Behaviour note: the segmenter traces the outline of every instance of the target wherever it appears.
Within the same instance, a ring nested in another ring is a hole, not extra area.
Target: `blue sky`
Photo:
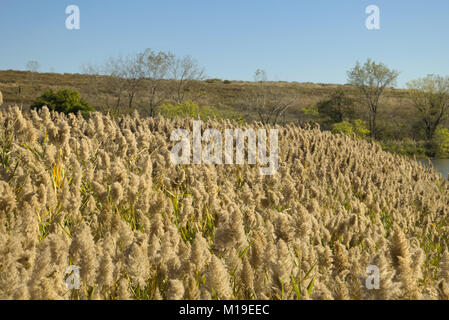
[[[266,69],[269,79],[276,80],[324,83],[346,83],[346,70],[353,66],[357,60],[364,61],[369,57],[400,71],[399,86],[403,86],[407,81],[433,73],[449,76],[449,0],[342,0],[276,1],[230,0],[224,1],[206,0],[134,0],[122,1],[90,0],[72,0],[8,1],[2,0],[0,12],[0,70],[13,69],[24,70],[28,60],[40,61],[42,72],[51,71],[73,73],[81,72],[81,65],[88,63],[101,63],[109,57],[139,52],[147,48],[172,52],[180,56],[188,54],[194,57],[206,70],[208,77],[234,80],[252,80],[254,71],[259,68]],[[81,14],[81,29],[69,31],[65,27],[65,8],[71,4],[79,6]],[[369,5],[377,5],[380,9],[380,30],[368,30],[365,26],[365,8]]]

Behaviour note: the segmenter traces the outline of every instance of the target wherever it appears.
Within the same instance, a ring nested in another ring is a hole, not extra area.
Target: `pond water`
[[[423,159],[418,159],[416,160],[428,166],[430,166],[429,161],[430,161],[432,165],[437,171],[441,173],[444,178],[448,178],[449,172],[449,159],[429,159],[431,160]]]

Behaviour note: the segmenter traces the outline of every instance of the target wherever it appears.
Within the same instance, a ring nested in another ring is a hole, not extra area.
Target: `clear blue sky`
[[[138,52],[146,48],[171,51],[180,56],[188,54],[194,57],[206,70],[208,77],[235,80],[252,80],[254,71],[259,68],[265,69],[270,79],[277,80],[324,83],[345,83],[347,70],[358,60],[364,61],[370,57],[400,71],[399,86],[410,80],[431,73],[449,75],[449,0],[325,0],[294,1],[270,0],[229,0],[225,1],[209,0],[130,0],[126,1],[86,0],[51,0],[27,1],[23,0],[7,1],[3,0],[0,7],[0,69],[24,70],[28,60],[40,61],[42,73],[48,71],[75,73],[80,72],[82,64],[103,62],[107,57]],[[65,8],[72,4],[78,5],[81,12],[81,30],[70,31],[65,28]],[[367,30],[365,26],[365,8],[372,4],[380,6],[381,30]]]

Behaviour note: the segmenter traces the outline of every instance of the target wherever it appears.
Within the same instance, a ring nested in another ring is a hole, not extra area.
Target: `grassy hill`
[[[120,103],[117,109],[118,95],[117,82],[112,77],[77,74],[34,73],[8,70],[10,71],[0,71],[0,91],[2,91],[5,105],[22,105],[25,109],[44,91],[50,88],[54,89],[69,88],[79,91],[81,95],[85,99],[99,111],[115,114],[129,114],[136,110],[143,116],[149,115],[149,106],[148,81],[144,82],[141,90],[137,92],[132,108],[128,108],[128,99],[126,91],[122,93]],[[385,150],[410,155],[415,154],[419,156],[424,155],[425,150],[422,136],[417,128],[419,120],[408,96],[407,90],[387,88],[379,106],[377,125],[380,130],[379,139]],[[259,84],[254,82],[234,81],[215,79],[209,79],[204,81],[194,81],[187,95],[187,100],[191,99],[201,106],[208,106],[218,111],[225,117],[236,118],[236,115],[248,121],[260,120],[251,100],[248,99],[250,92]],[[295,99],[292,104],[279,120],[279,123],[291,122],[299,125],[318,120],[303,111],[305,106],[316,105],[320,101],[328,99],[336,89],[342,89],[347,96],[354,98],[356,102],[354,118],[367,120],[367,114],[364,106],[360,104],[356,89],[350,85],[323,84],[288,82],[279,81],[268,83],[269,88],[279,90],[281,96]],[[173,81],[167,79],[161,83],[161,91],[166,98],[162,103],[174,103]]]
[[[45,90],[49,88],[70,88],[78,90],[84,98],[98,109],[102,110],[107,105],[114,106],[117,100],[117,92],[108,83],[108,77],[76,74],[34,73],[8,70],[10,71],[0,71],[0,89],[3,93],[4,104],[22,104],[26,107]],[[257,119],[257,115],[251,107],[246,99],[246,92],[257,84],[252,82],[236,81],[223,81],[219,79],[211,79],[195,83],[194,88],[199,94],[198,103],[241,113],[246,118],[252,120]],[[286,96],[296,96],[295,102],[285,115],[283,121],[301,122],[307,119],[301,110],[305,106],[312,104],[329,97],[335,89],[342,88],[348,95],[355,96],[355,88],[349,85],[323,84],[288,82],[270,82],[269,85],[281,89]],[[395,89],[387,89],[380,111],[380,121],[388,119],[396,125],[406,125],[412,120],[411,116],[414,112],[407,96],[407,90]],[[145,90],[141,90],[136,97],[135,107],[145,115],[148,96]],[[123,93],[120,109],[123,113],[131,112],[127,108],[127,99]],[[171,81],[164,81],[163,90],[167,90]],[[361,117],[364,113],[362,106],[358,107]]]

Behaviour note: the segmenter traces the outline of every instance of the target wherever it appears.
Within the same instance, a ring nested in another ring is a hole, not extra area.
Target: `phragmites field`
[[[192,119],[141,118],[137,115],[114,119],[96,112],[87,120],[80,116],[51,113],[46,108],[26,114],[15,108],[0,111],[0,299],[445,299],[449,298],[449,256],[448,249],[449,183],[434,171],[403,157],[383,152],[377,145],[322,131],[318,128],[302,129],[293,125],[279,126],[279,170],[274,176],[261,176],[256,165],[173,165],[170,159],[170,133],[177,128],[190,128]],[[379,289],[367,288],[367,266],[376,266],[379,271]],[[69,266],[79,267],[79,288],[69,288],[67,284],[73,275],[65,272]],[[229,121],[210,121],[203,126],[220,130],[238,125]]]

